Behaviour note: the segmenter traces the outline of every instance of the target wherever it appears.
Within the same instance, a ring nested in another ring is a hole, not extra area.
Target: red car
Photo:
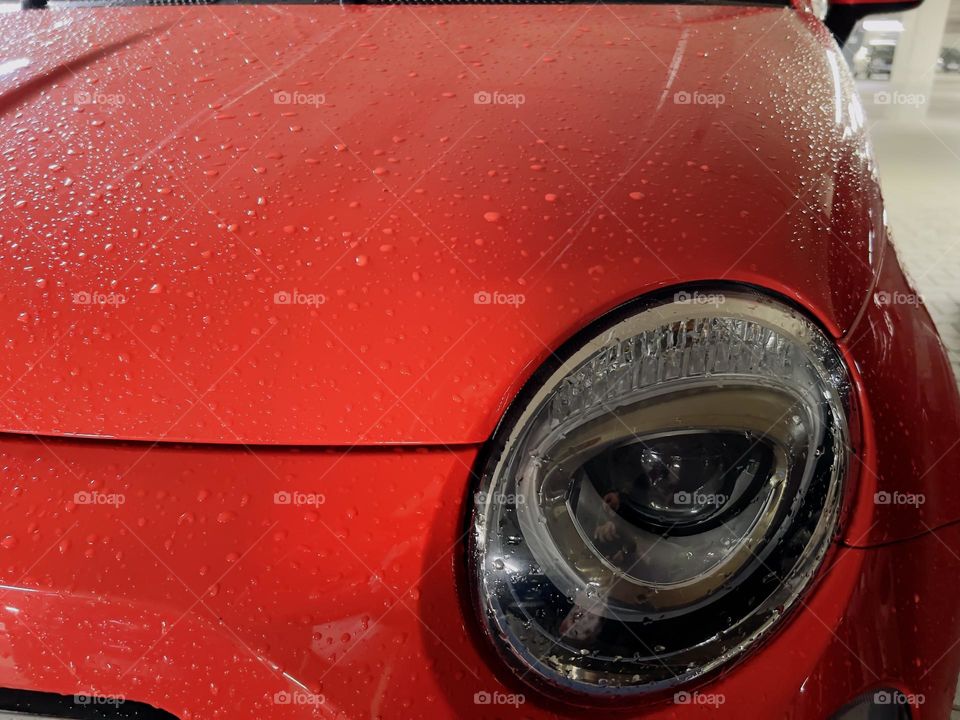
[[[0,12],[0,323],[0,468],[0,707],[42,717],[237,718],[947,718],[960,665],[960,492],[960,402],[950,367],[926,309],[904,276],[888,236],[862,109],[835,40],[862,6],[833,7],[826,26],[805,3],[375,5],[58,3]]]

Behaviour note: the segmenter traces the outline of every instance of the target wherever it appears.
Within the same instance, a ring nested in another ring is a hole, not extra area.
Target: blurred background
[[[844,54],[854,74],[865,108],[878,162],[893,237],[905,267],[928,306],[948,348],[956,377],[960,377],[960,0],[925,0],[920,8],[908,12],[871,16],[859,22],[844,47]],[[954,704],[960,709],[960,698]]]

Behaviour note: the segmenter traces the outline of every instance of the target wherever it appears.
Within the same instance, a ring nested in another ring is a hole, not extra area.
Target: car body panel
[[[0,360],[0,431],[211,443],[328,445],[481,442],[489,437],[505,406],[552,348],[607,310],[656,288],[705,280],[750,281],[800,302],[836,337],[852,326],[870,290],[884,242],[881,205],[859,103],[837,47],[813,15],[791,8],[660,6],[322,7],[102,8],[0,14],[0,149],[5,157],[0,185],[0,323],[5,341]],[[276,304],[276,293],[295,293],[308,304]]]
[[[846,543],[862,547],[920,535],[960,518],[960,470],[960,399],[955,378],[946,351],[920,295],[904,275],[892,244],[887,249],[874,293],[861,320],[840,345],[857,381],[857,397],[864,418],[858,451],[852,454],[857,487],[845,534]]]
[[[5,580],[0,593],[0,686],[73,694],[79,692],[144,701],[186,719],[245,718],[449,718],[510,716],[515,707],[474,704],[475,693],[523,695],[523,718],[592,717],[597,713],[544,702],[489,656],[459,597],[464,502],[476,449],[324,450],[205,448],[80,441],[5,438],[0,446],[5,474],[22,479],[6,493],[0,511],[4,536],[0,544]],[[614,718],[739,717],[748,706],[760,717],[824,718],[866,688],[889,684],[926,697],[919,717],[940,717],[952,700],[944,677],[956,677],[960,656],[955,640],[960,612],[950,591],[959,568],[960,528],[954,525],[919,539],[867,550],[834,546],[811,593],[762,649],[696,690],[704,696],[723,696],[722,705],[634,704],[611,713]],[[323,502],[306,503],[310,495],[323,495]]]

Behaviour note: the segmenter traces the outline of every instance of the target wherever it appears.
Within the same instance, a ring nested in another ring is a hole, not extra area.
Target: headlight
[[[847,462],[847,373],[831,341],[802,314],[763,295],[744,289],[707,296],[697,294],[646,303],[637,311],[577,340],[542,372],[495,434],[472,509],[469,562],[472,590],[486,633],[500,654],[527,681],[549,690],[614,695],[651,692],[692,680],[740,655],[769,631],[797,599],[820,564],[835,529]]]

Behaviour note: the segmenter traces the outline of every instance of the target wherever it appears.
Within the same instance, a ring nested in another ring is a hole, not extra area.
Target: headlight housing
[[[469,577],[483,628],[498,652],[524,680],[552,692],[620,696],[663,690],[694,679],[736,658],[764,636],[796,601],[819,566],[836,527],[848,459],[848,376],[836,348],[820,329],[795,309],[749,289],[707,293],[682,293],[636,305],[577,338],[539,373],[495,434],[474,500],[470,518]]]

